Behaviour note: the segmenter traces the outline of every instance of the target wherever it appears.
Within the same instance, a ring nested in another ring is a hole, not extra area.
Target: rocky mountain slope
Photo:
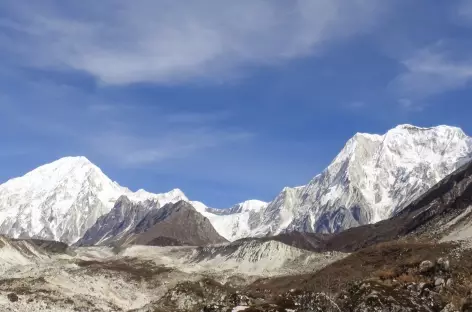
[[[472,217],[471,213],[472,195],[472,162],[469,162],[450,175],[445,178],[429,190],[391,218],[380,222],[346,230],[326,240],[326,249],[349,251],[357,250],[372,245],[401,238],[420,238],[428,240],[447,240],[451,241],[472,239],[470,228]]]
[[[183,200],[174,204],[170,203],[159,209],[151,209],[140,222],[136,225],[132,231],[123,238],[122,243],[127,244],[152,245],[189,245],[196,246],[222,243],[226,241],[213,227],[209,220],[200,214],[189,202]]]
[[[134,193],[112,181],[97,167],[84,157],[67,157],[40,167],[28,173],[22,177],[10,180],[0,186],[0,233],[13,237],[32,237],[65,242],[70,244],[80,239],[89,228],[94,225],[97,219],[110,211],[119,197],[125,195],[134,201],[141,201],[151,198],[163,205],[169,202],[175,202],[187,197],[179,190],[174,190],[168,193],[160,194],[152,194],[141,190]]]
[[[399,211],[413,200],[470,159],[472,155],[472,139],[458,128],[445,126],[430,128],[421,128],[409,125],[401,125],[382,135],[375,135],[359,133],[349,140],[341,152],[327,168],[306,185],[293,188],[286,187],[273,201],[254,212],[247,224],[239,224],[232,227],[250,229],[248,236],[260,236],[268,234],[277,234],[285,231],[316,232],[330,233],[365,224],[373,223],[387,218]],[[235,231],[229,239],[243,237]],[[246,222],[240,219],[233,222]]]
[[[117,201],[110,212],[100,217],[92,227],[88,229],[84,235],[76,244],[79,246],[108,245],[119,241],[127,234],[133,231],[138,223],[148,214],[150,210],[159,208],[160,206],[159,202],[154,200],[147,200],[143,202],[134,202],[125,196],[121,196]]]

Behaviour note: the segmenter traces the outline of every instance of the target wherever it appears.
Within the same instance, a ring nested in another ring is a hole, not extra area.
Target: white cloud
[[[401,96],[416,99],[421,99],[448,91],[465,87],[472,79],[472,59],[457,58],[448,53],[447,46],[441,42],[432,46],[418,51],[411,57],[401,62],[405,67],[405,71],[394,79],[391,84],[391,88]],[[407,100],[409,101],[407,106],[411,106],[411,100]]]
[[[21,56],[23,61],[35,66],[46,67],[71,68],[89,73],[104,83],[117,85],[141,82],[172,83],[202,78],[216,81],[237,75],[240,68],[249,65],[265,65],[318,52],[331,42],[369,30],[387,5],[374,0],[295,0],[291,1],[271,0],[251,0],[225,1],[217,0],[187,1],[154,0],[120,1],[105,0],[101,1],[83,1],[66,4],[60,1],[51,1],[24,5],[17,1],[12,1],[9,10],[14,19],[0,21],[0,27],[6,27],[22,35],[3,42],[4,48],[9,48],[11,52]]]

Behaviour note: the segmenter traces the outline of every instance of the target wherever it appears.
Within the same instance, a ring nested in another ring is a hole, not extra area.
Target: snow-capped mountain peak
[[[65,157],[36,169],[19,178],[11,179],[0,186],[0,233],[15,237],[35,237],[73,243],[82,237],[86,230],[94,224],[99,217],[109,212],[119,197],[126,194],[131,200],[142,201],[148,199],[154,199],[161,205],[187,198],[180,190],[174,190],[164,194],[153,194],[142,191],[134,193],[109,179],[99,168],[84,157]]]
[[[24,183],[26,178],[28,181],[27,186],[39,192],[55,186],[59,183],[72,178],[77,182],[78,181],[82,182],[92,175],[98,176],[103,175],[102,171],[85,157],[80,156],[78,157],[65,157],[51,163],[43,165],[24,175],[24,177],[12,179],[5,184],[12,188],[20,188],[25,187]]]
[[[406,124],[397,126],[383,135],[358,133],[349,139],[341,151],[324,171],[317,175],[306,185],[293,188],[284,188],[276,198],[250,219],[250,225],[238,225],[238,228],[250,229],[248,236],[275,234],[288,230],[294,230],[312,232],[334,232],[358,225],[375,222],[389,217],[456,169],[472,157],[472,140],[460,128],[445,126],[422,128]],[[242,237],[240,233],[234,233],[234,238]]]

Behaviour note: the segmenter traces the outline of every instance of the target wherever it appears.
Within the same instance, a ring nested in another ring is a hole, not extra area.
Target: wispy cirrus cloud
[[[94,136],[89,142],[95,153],[105,157],[110,161],[122,167],[144,167],[194,156],[194,154],[204,152],[216,147],[232,144],[251,139],[254,134],[243,132],[232,132],[213,129],[198,128],[191,130],[166,132],[159,136],[144,136],[135,134],[115,132],[104,132]]]
[[[103,83],[111,85],[122,85],[141,82],[148,82],[168,84],[196,79],[205,79],[217,82],[239,74],[246,65],[264,65],[319,52],[332,42],[370,30],[389,4],[370,0],[318,0],[274,1],[262,0],[222,1],[216,0],[196,1],[142,0],[134,1],[118,0],[67,2],[50,0],[46,2],[25,4],[17,1],[5,1],[0,7],[10,15],[0,18],[0,28],[15,34],[5,37],[3,48],[29,66],[80,70],[93,76]]]
[[[436,95],[464,88],[468,86],[472,80],[472,58],[470,53],[472,46],[468,37],[462,37],[461,32],[448,32],[443,38],[436,38],[436,41],[425,46],[420,46],[416,48],[404,57],[399,59],[399,63],[403,66],[403,71],[391,81],[389,88],[394,91],[399,100],[397,101],[400,107],[407,110],[420,111],[424,108],[428,99]],[[472,2],[465,0],[462,1],[452,2],[444,8],[444,20],[448,20],[453,25],[461,27],[463,31],[472,26]]]
[[[472,59],[469,55],[463,56],[454,55],[447,42],[440,42],[430,46],[419,50],[410,57],[402,61],[404,67],[404,71],[392,81],[390,86],[398,95],[402,97],[400,104],[408,108],[412,107],[415,100],[421,100],[437,94],[465,87],[472,81]]]

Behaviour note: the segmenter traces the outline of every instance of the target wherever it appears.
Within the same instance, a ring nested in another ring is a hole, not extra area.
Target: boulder
[[[450,263],[448,259],[446,258],[439,258],[436,263],[437,263],[438,268],[446,272],[450,270]]]
[[[15,293],[9,293],[7,296],[7,298],[10,299],[8,300],[12,302],[16,302],[20,299],[19,298]]]
[[[427,260],[420,263],[419,269],[420,273],[427,273],[433,270],[434,269],[434,265],[432,261]]]
[[[448,278],[450,279],[447,279],[446,284],[447,287],[452,287],[453,283],[453,279],[452,278]]]
[[[442,278],[436,278],[435,281],[435,287],[439,287],[444,285],[445,284],[445,280]]]
[[[427,289],[431,289],[433,287],[432,283],[428,283],[422,282],[417,285],[417,291],[420,292],[421,292]]]

